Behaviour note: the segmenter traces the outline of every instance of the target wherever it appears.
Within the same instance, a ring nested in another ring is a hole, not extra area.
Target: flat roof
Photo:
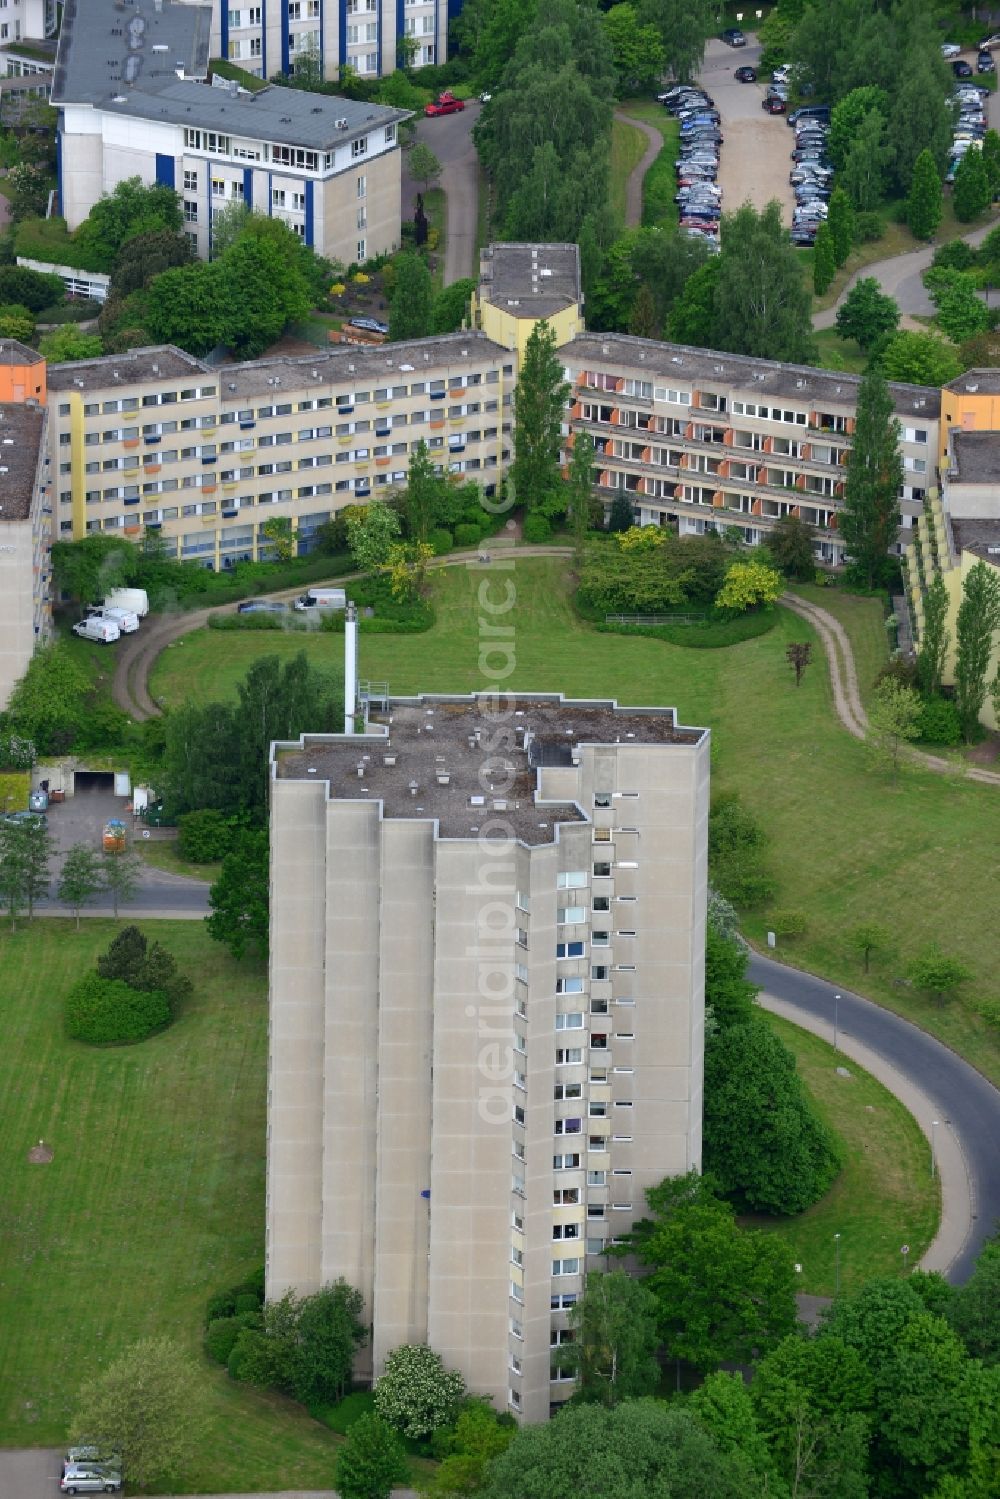
[[[325,152],[379,127],[409,118],[409,110],[273,85],[254,92],[173,77],[144,83],[134,90],[118,92],[100,102],[101,109],[139,119],[157,120],[251,139],[272,141]]]
[[[37,351],[14,339],[0,339],[0,366],[29,366],[43,361],[44,357]]]
[[[581,298],[579,251],[576,243],[535,243],[493,242],[481,251],[479,293],[487,302],[516,317],[539,319],[551,316],[568,305],[578,305]]]
[[[275,394],[282,389],[299,390],[311,384],[357,384],[360,380],[383,381],[387,384],[399,383],[400,377],[423,376],[458,367],[474,368],[485,362],[511,361],[512,355],[480,332],[469,331],[377,346],[339,345],[302,356],[286,356],[217,367],[212,371],[220,377],[222,399],[235,399],[245,396]]]
[[[705,385],[738,386],[749,396],[778,396],[806,403],[821,401],[854,408],[861,376],[830,371],[614,333],[587,333],[577,334],[560,348],[560,355],[580,363],[617,370],[627,367],[630,374],[642,376],[644,369],[676,386],[698,382]],[[889,387],[896,411],[926,421],[938,420],[940,401],[938,389],[891,381]]]
[[[65,0],[51,99],[53,103],[83,103],[102,104],[118,93],[176,78],[179,67],[188,78],[207,77],[212,6],[188,0]]]
[[[103,390],[119,384],[125,389],[131,384],[160,384],[195,375],[219,375],[219,370],[173,346],[151,346],[113,355],[105,355],[93,359],[50,365],[48,372],[47,385],[50,392],[81,390]]]
[[[1000,394],[1000,368],[989,368],[971,369],[947,384],[944,389],[957,394]]]
[[[484,821],[501,815],[519,841],[532,846],[554,842],[558,823],[589,821],[577,803],[537,803],[538,770],[544,766],[571,766],[575,747],[584,744],[697,744],[708,731],[680,726],[672,708],[621,707],[613,700],[568,700],[557,694],[491,695],[424,695],[408,699],[390,699],[387,719],[360,736],[302,736],[298,745],[274,744],[271,752],[277,778],[325,781],[330,800],[381,801],[383,817],[435,819],[441,838],[476,838]],[[492,774],[482,775],[487,760]]]
[[[964,431],[960,429],[952,429],[949,435],[953,465],[948,470],[949,482],[980,484],[1000,483],[1000,433],[993,431]]]
[[[44,409],[37,404],[9,403],[0,406],[0,522],[23,521],[30,513],[45,421]]]
[[[973,553],[991,565],[1000,568],[1000,520],[979,520],[951,519],[951,529],[956,554],[966,551]]]

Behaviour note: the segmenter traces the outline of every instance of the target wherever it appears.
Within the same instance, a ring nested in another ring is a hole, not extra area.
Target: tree
[[[581,559],[585,540],[592,523],[594,461],[595,457],[595,445],[592,436],[585,431],[576,430],[571,452],[567,485],[567,510],[570,527],[572,531],[578,566]]]
[[[972,277],[958,272],[933,272],[935,280],[931,283],[931,273],[926,277],[930,296],[936,308],[936,321],[943,332],[955,342],[961,342],[985,331],[990,325],[990,314],[985,303],[979,296]]]
[[[650,22],[641,23],[635,6],[629,3],[616,3],[604,14],[603,23],[611,47],[620,94],[653,88],[663,73],[665,50],[658,27]]]
[[[836,326],[838,334],[843,338],[853,338],[863,350],[868,351],[897,328],[900,315],[898,306],[892,298],[882,292],[878,280],[873,277],[863,277],[856,282],[837,311]]]
[[[876,111],[884,124],[889,108],[888,94],[883,88],[873,85],[864,85],[850,90],[832,107],[827,142],[827,150],[832,164],[839,171],[843,170],[852,145],[869,114]]]
[[[115,853],[106,852],[101,855],[102,886],[111,894],[114,919],[118,918],[120,905],[129,903],[135,898],[144,866],[141,859],[135,854],[130,852]]]
[[[991,197],[994,201],[1000,194],[1000,134],[994,129],[988,129],[983,140],[980,154],[986,171],[990,186]]]
[[[710,909],[706,935],[705,974],[705,1011],[710,1011],[713,1032],[747,1024],[753,1018],[758,989],[745,978],[749,951],[734,933],[725,932]],[[713,899],[717,902],[722,899],[716,895]]]
[[[307,317],[316,289],[311,285],[302,253],[306,249],[282,220],[251,213],[234,241],[211,266],[201,266],[203,273],[217,267],[224,314],[224,340],[240,358],[255,359],[292,324]]]
[[[484,1499],[590,1499],[637,1499],[638,1495],[723,1499],[752,1499],[763,1494],[741,1452],[722,1453],[692,1411],[645,1399],[626,1402],[609,1410],[595,1405],[569,1405],[551,1421],[521,1428],[491,1469]]]
[[[818,1117],[797,1074],[794,1057],[762,1018],[755,1015],[744,1025],[728,1027],[708,1039],[705,1055],[704,1128],[704,1165],[739,1209],[784,1215],[802,1212],[827,1191],[841,1166],[835,1139]]]
[[[932,50],[914,46],[914,38],[910,35],[904,52],[902,73],[890,109],[886,138],[891,154],[891,169],[896,191],[901,197],[910,191],[917,159],[926,148],[939,174],[943,174],[953,136],[952,114],[948,92],[948,71]]]
[[[716,609],[740,613],[776,602],[783,592],[784,582],[779,573],[761,562],[733,563],[727,570],[724,583],[715,600]]]
[[[821,296],[827,291],[834,278],[836,270],[836,261],[833,234],[828,222],[822,221],[817,229],[814,248],[813,273],[813,284],[816,295]]]
[[[9,265],[0,267],[0,303],[6,305],[17,304],[36,314],[47,308],[59,305],[65,300],[65,290],[61,277],[53,274],[36,272],[26,267]]]
[[[972,976],[970,970],[958,960],[944,953],[935,944],[925,948],[908,966],[908,976],[913,984],[930,995],[936,1004],[943,1005],[954,989]]]
[[[621,1252],[635,1254],[650,1271],[642,1283],[658,1298],[660,1334],[668,1355],[707,1373],[726,1361],[743,1362],[773,1346],[795,1328],[794,1269],[789,1248],[771,1235],[739,1228],[730,1207],[715,1197],[710,1185],[694,1172],[668,1179],[645,1194],[652,1217],[636,1221]]]
[[[811,643],[791,642],[786,650],[786,659],[794,670],[796,687],[800,685],[802,676],[810,661],[811,655]]]
[[[33,740],[41,754],[64,753],[75,740],[82,726],[91,682],[64,642],[54,642],[35,651],[26,671],[11,690],[6,713],[8,727],[24,737]]]
[[[435,525],[438,494],[442,482],[434,467],[426,442],[420,438],[411,454],[407,478],[407,485],[403,495],[403,507],[410,539],[419,543],[425,542]]]
[[[828,1334],[805,1339],[798,1335],[787,1338],[759,1364],[749,1393],[757,1424],[780,1474],[793,1493],[828,1495],[830,1499],[865,1499],[868,1493],[864,1422],[860,1412],[867,1409],[872,1399],[871,1379],[857,1350]]]
[[[401,254],[396,263],[397,269],[396,282],[390,307],[390,339],[394,341],[424,337],[431,333],[433,290],[430,272],[422,256],[413,253]]]
[[[161,229],[138,235],[123,244],[117,256],[112,273],[112,295],[124,297],[147,286],[152,279],[167,269],[190,264],[194,257],[192,247],[187,235],[179,231]],[[213,218],[212,231],[213,250],[219,254],[229,241],[222,242],[220,237],[229,224],[235,208],[241,209],[240,228],[245,221],[248,211],[244,203],[233,203],[222,210],[218,218]]]
[[[759,213],[747,202],[733,214],[724,215],[720,227],[721,252],[716,258],[719,265],[714,297],[713,347],[747,355],[790,362],[805,362],[812,353],[811,298],[802,278],[798,259],[783,223],[780,205],[773,200]]]
[[[374,1400],[376,1412],[395,1429],[412,1438],[421,1439],[454,1421],[465,1392],[463,1379],[458,1372],[446,1369],[440,1356],[426,1345],[403,1345],[388,1355],[382,1375],[375,1385]]]
[[[418,141],[409,149],[407,164],[409,175],[416,181],[421,183],[426,191],[434,180],[440,177],[442,168],[439,160],[431,148],[424,141]]]
[[[172,188],[161,184],[146,185],[136,176],[119,182],[111,193],[103,196],[93,205],[87,218],[76,233],[77,243],[99,257],[105,270],[110,272],[120,251],[126,242],[138,236],[161,231],[180,232],[183,227],[180,199]]]
[[[663,43],[665,71],[680,82],[689,82],[695,75],[703,62],[705,43],[715,29],[715,10],[710,0],[640,0],[639,15],[641,20],[656,25]]]
[[[49,186],[49,176],[41,166],[28,163],[19,163],[10,168],[6,175],[5,192],[11,219],[14,223],[44,215],[48,204]]]
[[[383,1420],[371,1413],[364,1413],[350,1426],[337,1460],[335,1480],[340,1499],[388,1499],[394,1487],[406,1483],[409,1471],[405,1451],[395,1431]]]
[[[528,338],[514,395],[514,459],[509,478],[517,502],[529,510],[548,515],[563,508],[565,500],[560,474],[561,428],[570,387],[563,380],[563,366],[556,353],[555,335],[545,320],[535,324]]]
[[[980,150],[970,148],[962,155],[956,168],[953,186],[953,202],[956,218],[962,222],[970,222],[981,216],[988,208],[992,200],[992,190],[989,173]]]
[[[425,542],[395,543],[390,550],[387,568],[392,596],[399,602],[413,603],[424,591],[427,567],[434,554],[434,548]]]
[[[0,337],[11,339],[27,344],[34,338],[36,325],[34,316],[27,307],[16,304],[0,305]]]
[[[908,225],[916,238],[931,241],[940,224],[943,212],[942,181],[932,153],[926,147],[916,159],[906,209]]]
[[[726,1454],[740,1455],[759,1477],[765,1478],[772,1466],[767,1447],[760,1433],[750,1393],[740,1373],[719,1371],[707,1376],[689,1398],[688,1406],[711,1436],[719,1449]]]
[[[897,780],[903,744],[917,737],[922,704],[919,693],[914,688],[903,685],[893,677],[884,677],[875,687],[868,715],[869,729],[866,744],[871,760],[877,769],[888,771],[893,781]]]
[[[765,534],[764,543],[772,561],[785,577],[798,581],[813,581],[816,571],[815,546],[815,535],[813,527],[789,511],[779,518],[771,530]]]
[[[862,956],[865,973],[869,972],[872,951],[887,949],[891,940],[891,933],[883,926],[874,922],[865,922],[853,928],[848,934],[848,942],[851,948]]]
[[[65,363],[100,357],[103,352],[103,343],[98,335],[83,332],[71,324],[66,324],[45,333],[39,341],[39,352],[51,363]]]
[[[292,559],[296,554],[297,545],[296,538],[290,519],[286,517],[271,517],[263,525],[260,532],[271,550],[273,550],[276,561],[286,562]]]
[[[862,380],[858,394],[854,434],[848,457],[843,508],[840,515],[840,529],[851,560],[851,574],[870,589],[886,574],[888,549],[896,540],[900,523],[899,493],[903,480],[903,469],[899,449],[900,425],[893,412],[893,402],[884,379],[878,371],[869,371]]]
[[[58,900],[72,909],[76,923],[76,930],[80,931],[80,914],[82,907],[90,904],[103,887],[100,861],[97,854],[89,845],[81,843],[71,847],[65,856],[58,889]]]
[[[854,209],[860,212],[868,212],[878,207],[884,195],[885,174],[892,152],[885,142],[885,121],[876,109],[866,115],[855,136],[846,156],[841,183]]]
[[[202,1384],[188,1354],[168,1338],[152,1338],[135,1343],[99,1373],[91,1377],[80,1390],[70,1430],[70,1440],[92,1442],[101,1450],[119,1454],[129,1485],[142,1488],[176,1475],[202,1440],[205,1424],[201,1395]]]
[[[173,1012],[189,996],[192,986],[189,979],[178,973],[176,959],[158,942],[150,943],[137,926],[131,925],[122,930],[112,941],[106,953],[99,956],[96,967],[98,976],[109,981],[121,981],[131,989],[146,993],[156,993],[165,996]]]
[[[687,280],[669,315],[669,335],[674,340],[695,347],[711,347],[716,315],[716,292],[719,280],[721,255],[716,255],[693,272]]]
[[[210,888],[209,904],[212,909],[206,923],[210,936],[228,946],[234,957],[241,958],[247,950],[257,956],[265,956],[268,948],[269,914],[269,862],[267,833],[260,831],[245,830],[237,836],[232,852],[223,859],[219,877]]]
[[[469,317],[470,299],[476,288],[476,282],[471,278],[461,278],[435,293],[432,306],[432,333],[445,333],[459,330]]]
[[[348,518],[347,525],[348,545],[356,565],[360,571],[374,575],[387,564],[391,547],[400,534],[400,522],[397,513],[381,500],[373,499],[364,507],[360,507]]]
[[[17,824],[0,822],[0,894],[10,919],[12,932],[16,931],[16,919],[25,908],[27,898],[26,893],[29,876],[29,853],[23,827]]]
[[[587,1279],[585,1293],[571,1311],[570,1322],[574,1332],[574,1340],[561,1348],[563,1366],[578,1373],[580,1398],[608,1406],[655,1393],[661,1376],[656,1356],[659,1339],[657,1325],[658,1306],[655,1298],[641,1283],[620,1270],[609,1273],[592,1272]]]
[[[995,1234],[981,1249],[972,1276],[962,1285],[952,1288],[944,1313],[950,1325],[962,1340],[971,1356],[991,1366],[1000,1363],[1000,1242]]]
[[[900,329],[877,351],[877,363],[887,379],[941,388],[962,373],[963,363],[953,345],[935,334]]]
[[[1000,628],[1000,580],[995,569],[981,559],[968,571],[963,584],[963,598],[958,610],[956,626],[955,701],[966,741],[971,743],[979,728],[979,718],[986,696],[988,671],[992,650],[994,632]]]
[[[219,260],[207,264],[199,262],[165,271],[154,279],[146,293],[145,326],[152,341],[175,344],[191,354],[202,356],[227,339],[228,326],[224,276]]]
[[[848,195],[842,187],[838,186],[833,189],[829,201],[827,222],[833,239],[834,259],[838,268],[844,265],[852,250],[856,232],[855,214]]]
[[[458,1417],[449,1445],[449,1453],[440,1464],[428,1491],[429,1499],[442,1499],[446,1496],[466,1496],[480,1491],[485,1485],[486,1474],[490,1464],[506,1450],[515,1435],[516,1427],[512,1417],[507,1412],[500,1418],[483,1400],[469,1399]]]
[[[625,534],[634,525],[634,506],[627,494],[620,491],[615,494],[609,513],[608,526],[609,533]]]
[[[924,617],[917,657],[917,674],[921,690],[930,697],[940,690],[950,639],[950,632],[947,627],[949,600],[948,591],[940,571],[935,573],[924,595]]]

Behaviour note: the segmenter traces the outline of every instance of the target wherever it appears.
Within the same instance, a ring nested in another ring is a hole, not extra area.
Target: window
[[[526,929],[519,927],[515,929],[515,940],[517,945],[526,949],[529,947],[528,933]]]
[[[598,809],[610,809],[612,805],[612,797],[611,793],[595,793],[594,798],[594,807]]]
[[[607,981],[609,977],[609,969],[607,965],[592,965],[591,970],[591,976],[592,980],[603,981]]]
[[[529,977],[528,969],[523,963],[516,962],[514,966],[515,978],[521,982],[527,984]]]
[[[185,200],[183,207],[184,220],[188,223],[197,223],[198,219],[198,206],[197,201]]]
[[[582,958],[585,954],[585,943],[582,941],[573,941],[571,942],[561,942],[556,944],[556,959]]]
[[[557,909],[557,924],[566,925],[585,924],[587,916],[586,909],[582,907],[566,907]]]
[[[385,127],[384,138],[386,144],[391,144],[395,142],[396,138],[396,124],[392,124]]]
[[[571,871],[569,872],[560,872],[557,876],[557,889],[586,887],[587,881],[586,871]]]
[[[366,197],[366,183],[367,179],[365,174],[360,174],[356,180],[356,195],[359,199]]]
[[[570,1258],[566,1259],[558,1259],[552,1261],[552,1275],[555,1277],[561,1276],[576,1275],[580,1273],[580,1260],[577,1258]]]
[[[609,945],[610,939],[610,934],[606,931],[595,931],[591,934],[592,946],[604,946]]]
[[[564,1310],[568,1310],[576,1304],[578,1298],[575,1293],[570,1293],[566,1294],[555,1294],[550,1297],[550,1309],[554,1311]]]
[[[357,241],[356,252],[356,261],[361,264],[367,259],[366,246],[366,240],[362,238]]]
[[[556,1083],[554,1086],[554,1099],[558,1101],[566,1099],[578,1099],[582,1098],[582,1083]]]
[[[584,982],[582,978],[566,978],[556,980],[556,994],[580,994],[584,992]]]
[[[511,1317],[509,1327],[511,1335],[520,1341],[523,1341],[523,1325],[517,1320]]]
[[[196,171],[190,170],[185,170],[183,176],[183,186],[185,191],[197,191],[198,187],[198,176]]]
[[[570,1169],[578,1169],[580,1165],[580,1154],[575,1152],[566,1154],[558,1154],[553,1156],[553,1170]]]
[[[580,1188],[573,1188],[571,1189],[556,1189],[553,1193],[553,1205],[558,1206],[579,1205],[580,1201]]]
[[[556,1031],[583,1029],[584,1018],[582,1012],[568,1012],[563,1014],[557,1014],[555,1018],[555,1027]]]
[[[575,1134],[580,1134],[582,1131],[582,1119],[574,1117],[563,1119],[558,1119],[554,1121],[554,1134],[557,1136]]]
[[[610,877],[612,868],[610,862],[595,862],[593,866],[593,873],[595,877]]]
[[[351,153],[352,159],[357,159],[363,156],[367,153],[368,143],[368,139],[365,135],[352,141],[351,146]]]
[[[557,1048],[555,1055],[555,1065],[559,1066],[580,1064],[582,1061],[582,1050],[579,1048]]]
[[[610,898],[606,896],[594,896],[592,904],[593,910],[597,912],[610,912]]]

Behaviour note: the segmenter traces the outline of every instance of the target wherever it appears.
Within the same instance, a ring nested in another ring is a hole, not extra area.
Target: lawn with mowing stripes
[[[62,1030],[62,998],[119,928],[107,920],[87,920],[78,935],[69,921],[47,920],[0,940],[0,997],[4,1038],[0,1071],[0,1444],[22,1446],[61,1443],[80,1381],[107,1364],[121,1348],[146,1335],[167,1334],[193,1350],[199,1370],[193,1399],[205,1401],[210,1419],[206,1442],[179,1486],[183,1491],[330,1486],[336,1439],[292,1403],[239,1386],[201,1356],[200,1341],[204,1303],[214,1290],[232,1283],[262,1261],[266,1084],[266,979],[262,966],[236,965],[196,922],[143,923],[194,979],[194,998],[172,1029],[135,1047],[98,1049],[67,1041]],[[27,1151],[41,1139],[54,1150],[51,1164],[30,1164]]]
[[[684,722],[712,726],[714,789],[737,790],[771,836],[768,859],[778,886],[775,904],[802,909],[809,924],[795,951],[803,967],[863,992],[919,1023],[1000,1083],[1000,1032],[973,1012],[976,1002],[996,1001],[996,942],[986,903],[1000,876],[1000,794],[992,787],[907,768],[896,787],[872,771],[864,749],[837,722],[822,647],[807,622],[782,609],[770,634],[723,650],[692,650],[649,639],[597,633],[575,615],[570,603],[568,559],[524,559],[515,565],[516,605],[504,619],[514,628],[515,670],[503,687],[556,690],[578,696],[613,695],[624,703],[674,705]],[[437,621],[431,632],[412,636],[361,636],[361,676],[388,680],[392,692],[494,690],[479,665],[480,572],[449,567],[433,577]],[[291,655],[301,649],[339,675],[342,644],[340,637],[237,633],[205,631],[164,652],[153,675],[152,694],[168,703],[231,696],[252,661],[267,653]],[[963,958],[975,975],[947,1007],[937,1008],[899,980],[916,951],[933,939]],[[844,935],[875,911],[894,934],[893,952],[880,956],[865,976]],[[798,689],[784,655],[790,641],[812,641],[814,661]],[[878,655],[871,624],[878,603],[865,600],[857,612],[866,619],[865,672]],[[766,913],[749,913],[744,920],[749,935],[763,943]],[[502,597],[502,579],[491,597]]]
[[[783,1237],[802,1266],[800,1290],[816,1295],[834,1295],[836,1276],[835,1234],[840,1233],[840,1286],[843,1293],[853,1292],[870,1276],[902,1274],[901,1244],[910,1244],[910,1269],[914,1268],[936,1232],[940,1213],[940,1182],[931,1176],[928,1144],[912,1115],[877,1080],[847,1059],[848,1078],[837,1074],[846,1058],[822,1040],[779,1017],[767,1014],[765,1019],[795,1055],[797,1067],[821,1116],[841,1140],[844,1166],[828,1193],[805,1212],[791,1219],[749,1218],[742,1220]]]

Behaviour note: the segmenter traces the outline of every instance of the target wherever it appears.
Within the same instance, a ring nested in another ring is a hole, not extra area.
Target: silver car
[[[109,1467],[93,1463],[84,1464],[68,1464],[65,1468],[60,1484],[60,1492],[70,1495],[88,1493],[114,1493],[120,1491],[122,1484],[121,1474]]]

